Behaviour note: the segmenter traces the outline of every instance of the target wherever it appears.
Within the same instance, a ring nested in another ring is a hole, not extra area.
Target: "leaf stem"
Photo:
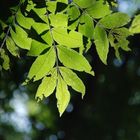
[[[56,44],[53,36],[52,29],[49,17],[49,14],[47,10],[46,11],[46,15],[48,19],[48,24],[51,36],[51,37],[53,41],[53,45],[56,55],[56,63],[57,73],[57,77],[60,72],[59,67],[59,63],[58,52]]]
[[[11,27],[10,24],[8,28],[8,29],[2,43],[0,47],[0,53],[5,43],[10,31]]]

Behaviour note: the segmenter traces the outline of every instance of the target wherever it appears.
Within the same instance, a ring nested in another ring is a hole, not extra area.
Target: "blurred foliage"
[[[53,94],[49,99],[43,101],[43,103],[38,103],[33,99],[39,82],[33,83],[26,87],[20,86],[24,79],[31,64],[28,57],[24,59],[16,60],[12,57],[12,68],[9,72],[4,71],[0,73],[0,140],[133,140],[140,140],[140,134],[140,82],[140,35],[136,35],[130,38],[132,52],[126,53],[121,52],[122,61],[117,61],[110,51],[108,67],[99,62],[95,49],[90,50],[87,57],[92,62],[92,66],[96,66],[95,70],[96,76],[93,78],[83,73],[81,76],[87,88],[87,92],[83,102],[80,96],[73,94],[71,102],[62,118],[59,118],[55,103],[55,99]],[[0,17],[6,20],[6,17],[10,14],[9,7],[16,5],[16,1],[2,0],[0,7]],[[74,92],[71,88],[72,92]]]

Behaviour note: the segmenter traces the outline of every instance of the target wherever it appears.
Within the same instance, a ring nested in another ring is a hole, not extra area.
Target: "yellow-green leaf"
[[[94,75],[94,71],[93,73],[92,68],[89,63],[83,55],[81,55],[77,52],[73,50],[63,46],[58,46],[58,55],[60,60],[63,64],[65,66],[78,71],[86,71],[84,72],[88,73],[92,75]]]
[[[28,77],[30,79],[34,78],[34,81],[38,80],[45,76],[53,67],[55,63],[55,53],[53,47],[48,51],[48,52],[42,55],[38,56],[34,63],[32,65],[29,72]]]
[[[51,95],[55,89],[56,85],[56,80],[57,74],[56,69],[53,69],[49,74],[49,76],[45,76],[43,79],[41,84],[40,84],[36,94],[36,98],[35,96],[36,100],[38,97],[41,101],[43,98],[43,97],[47,97]]]
[[[70,94],[68,90],[68,87],[66,83],[61,77],[59,74],[58,78],[58,82],[56,90],[57,105],[60,115],[61,116],[67,107],[69,103],[70,99]]]
[[[15,44],[11,37],[7,37],[6,41],[6,45],[8,50],[12,55],[17,57],[18,55],[19,57],[19,50],[17,46]]]
[[[78,32],[74,31],[70,31],[69,34],[66,28],[54,28],[52,33],[53,33],[54,40],[59,44],[62,45],[66,46],[70,48],[75,48],[82,47],[83,45],[82,34]]]
[[[104,64],[107,64],[107,58],[109,50],[109,43],[106,32],[103,28],[97,25],[95,28],[94,33],[94,44],[95,42],[97,52],[100,58]]]
[[[10,31],[12,39],[13,39],[17,46],[21,47],[20,48],[29,50],[31,46],[32,39],[30,38],[28,38],[28,34],[19,26],[15,26],[15,31],[17,32],[15,32],[11,29]]]
[[[80,92],[82,95],[82,99],[85,94],[85,87],[81,79],[78,77],[76,73],[75,73],[71,70],[65,67],[60,67],[60,71],[65,82],[75,90],[78,92]]]

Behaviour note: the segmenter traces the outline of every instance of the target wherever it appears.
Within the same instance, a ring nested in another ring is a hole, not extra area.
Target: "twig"
[[[8,29],[2,43],[0,47],[0,54],[1,52],[1,51],[5,43],[10,31],[11,27],[11,25],[8,25]],[[18,7],[14,15],[14,17],[12,23],[15,22],[16,16],[21,4],[22,4],[21,1],[20,1],[18,5]]]

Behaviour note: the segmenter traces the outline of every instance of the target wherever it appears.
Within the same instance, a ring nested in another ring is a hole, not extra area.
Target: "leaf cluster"
[[[107,64],[107,59],[109,51],[109,46],[113,47],[115,51],[116,57],[120,59],[119,49],[121,48],[125,51],[130,51],[128,46],[129,42],[126,38],[131,35],[130,31],[134,32],[135,29],[138,24],[137,21],[138,17],[132,22],[134,22],[130,30],[126,26],[130,21],[130,17],[126,14],[118,12],[114,13],[111,9],[109,2],[102,0],[75,0],[71,1],[65,0],[49,0],[41,2],[35,2],[31,0],[27,0],[19,2],[21,3],[16,7],[12,8],[13,16],[9,18],[10,24],[7,24],[0,22],[3,29],[8,28],[8,32],[0,34],[0,39],[4,41],[1,43],[0,53],[2,61],[1,65],[3,69],[8,70],[10,66],[9,65],[10,59],[8,56],[6,51],[15,57],[20,57],[20,49],[27,50],[27,56],[34,57],[36,58],[31,67],[28,74],[27,79],[24,83],[25,84],[31,80],[35,81],[43,79],[38,88],[36,95],[36,99],[41,100],[45,97],[50,96],[55,90],[57,101],[57,106],[61,117],[69,103],[70,99],[70,94],[68,88],[71,87],[76,91],[82,94],[82,98],[85,94],[85,87],[82,81],[75,72],[76,71],[85,72],[94,76],[94,72],[92,68],[87,60],[83,55],[92,47],[96,47],[97,52],[100,59],[104,64]],[[24,4],[24,10],[21,8]],[[4,44],[6,44],[6,49],[4,48]]]

